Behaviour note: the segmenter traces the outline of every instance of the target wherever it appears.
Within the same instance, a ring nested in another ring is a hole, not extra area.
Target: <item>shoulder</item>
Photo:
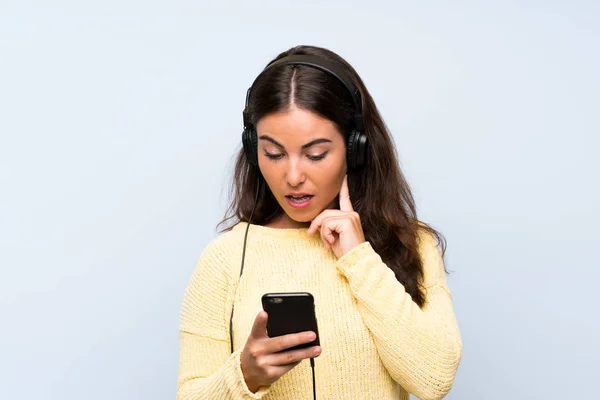
[[[239,246],[240,239],[243,241],[243,237],[245,232],[244,228],[246,224],[242,222],[236,224],[230,228],[226,231],[219,234],[208,242],[202,252],[226,251],[231,250],[235,247]]]
[[[217,293],[225,294],[227,289],[235,273],[239,274],[239,270],[241,258],[241,247],[238,243],[243,234],[240,234],[238,226],[232,229],[220,234],[212,239],[205,245],[198,258],[196,264],[191,273],[186,291],[186,298],[209,298]]]
[[[208,242],[203,249],[200,255],[197,263],[196,272],[209,271],[213,274],[217,274],[225,276],[230,276],[232,272],[232,268],[241,261],[241,253],[243,244],[245,229],[245,223],[238,223],[229,230],[219,234]]]
[[[423,286],[428,287],[446,281],[444,260],[442,255],[441,244],[438,240],[437,236],[433,234],[426,224],[419,222],[419,228],[417,232],[417,246],[422,265],[422,280]]]
[[[419,253],[422,256],[432,255],[429,253],[440,253],[439,245],[438,240],[434,235],[426,224],[422,222],[419,222],[419,226],[417,232],[417,242]]]

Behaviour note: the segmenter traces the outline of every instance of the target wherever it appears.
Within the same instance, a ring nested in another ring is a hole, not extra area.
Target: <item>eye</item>
[[[282,156],[283,158],[283,154],[272,154],[265,151],[265,156],[272,160],[279,160]]]
[[[318,161],[324,159],[327,155],[329,151],[325,151],[325,152],[319,155],[313,156],[308,156],[308,158],[312,161]]]
[[[329,151],[325,151],[325,152],[319,155],[311,156],[312,155],[307,156],[310,161],[319,161],[325,158],[327,155]],[[270,160],[274,160],[275,161],[281,159],[283,156],[283,154],[273,154],[265,151],[265,156],[267,156]]]

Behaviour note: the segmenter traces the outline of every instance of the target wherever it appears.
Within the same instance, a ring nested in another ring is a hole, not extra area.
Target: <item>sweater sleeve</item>
[[[228,305],[229,282],[225,252],[213,240],[202,253],[186,289],[180,315],[180,353],[178,379],[177,400],[232,399],[260,399],[270,391],[270,386],[263,386],[255,394],[249,390],[244,380],[240,362],[241,348],[230,354],[229,335],[229,319],[226,312]]]
[[[422,400],[442,399],[450,391],[462,354],[462,342],[456,319],[453,310],[451,294],[448,288],[442,258],[433,235],[428,233],[420,236],[419,250],[423,265],[423,283],[426,290],[425,303],[422,309],[414,302],[403,286],[396,278],[392,270],[383,263],[381,257],[374,251],[369,242],[365,242],[351,250],[337,261],[337,270],[346,277],[351,291],[356,301],[363,321],[371,333],[381,359],[392,378],[406,390]]]

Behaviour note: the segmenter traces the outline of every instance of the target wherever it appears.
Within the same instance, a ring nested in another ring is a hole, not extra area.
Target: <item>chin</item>
[[[315,212],[314,210],[304,209],[295,209],[288,206],[284,206],[280,204],[281,208],[282,208],[285,215],[291,220],[300,223],[309,223],[321,212]],[[310,207],[311,209],[314,207]]]
[[[301,223],[310,222],[319,214],[313,215],[313,213],[293,211],[291,212],[284,211],[291,220]]]
[[[313,221],[325,208],[321,207],[311,207],[311,210],[300,210],[296,209],[288,210],[284,209],[284,211],[290,219],[296,222],[301,223],[309,223]]]
[[[295,222],[302,223],[308,223],[312,222],[312,220],[317,216],[312,217],[296,218],[292,218],[291,216],[289,217],[295,221]]]

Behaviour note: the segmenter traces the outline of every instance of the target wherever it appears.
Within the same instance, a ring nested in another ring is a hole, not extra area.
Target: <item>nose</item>
[[[300,160],[290,159],[287,169],[286,174],[286,180],[289,186],[293,187],[297,187],[305,181],[305,174],[302,168]]]

